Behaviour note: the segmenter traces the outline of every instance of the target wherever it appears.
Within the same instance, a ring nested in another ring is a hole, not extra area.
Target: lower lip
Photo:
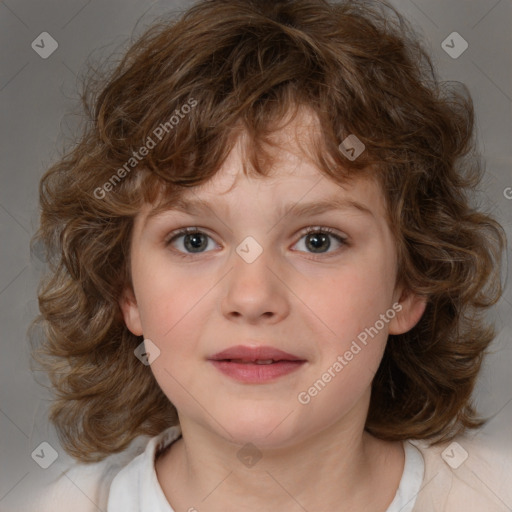
[[[278,378],[294,372],[303,365],[305,361],[281,361],[270,364],[240,363],[231,362],[227,361],[211,360],[212,364],[219,370],[226,375],[238,381],[248,383],[262,383],[274,380]]]

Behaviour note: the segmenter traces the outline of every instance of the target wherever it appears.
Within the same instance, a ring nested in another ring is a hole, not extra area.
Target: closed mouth
[[[305,360],[299,357],[270,346],[259,346],[237,345],[229,348],[217,353],[209,358],[211,360],[242,364],[251,364],[268,365],[280,362],[304,362]]]

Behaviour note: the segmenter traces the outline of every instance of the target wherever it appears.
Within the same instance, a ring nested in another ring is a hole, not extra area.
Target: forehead
[[[385,202],[380,185],[374,175],[368,172],[342,179],[342,172],[335,181],[319,168],[311,150],[312,144],[322,138],[317,115],[309,108],[299,108],[293,118],[284,120],[281,128],[274,129],[270,138],[271,145],[265,146],[265,174],[258,174],[250,165],[251,159],[247,156],[256,149],[246,131],[240,129],[230,152],[217,172],[209,181],[197,186],[183,189],[178,195],[153,205],[145,205],[145,214],[150,217],[169,210],[176,210],[192,214],[212,209],[227,215],[245,208],[255,202],[277,211],[277,215],[282,215],[295,205],[294,211],[301,209],[302,213],[318,211],[323,207],[314,203],[330,203],[334,206],[364,210],[379,216],[385,215]]]
[[[349,182],[338,183],[326,176],[312,164],[285,151],[281,155],[280,161],[270,176],[248,176],[242,171],[243,155],[239,152],[233,151],[217,174],[207,183],[186,191],[173,202],[172,209],[193,214],[215,206],[216,210],[229,212],[231,205],[240,209],[253,203],[259,203],[261,207],[272,208],[282,215],[293,207],[295,213],[308,211],[312,214],[330,205],[334,208],[353,208],[369,212],[378,211],[384,207],[382,194],[376,180],[365,177],[355,178]]]

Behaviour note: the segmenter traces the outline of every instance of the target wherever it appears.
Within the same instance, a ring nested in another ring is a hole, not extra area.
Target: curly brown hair
[[[470,204],[482,178],[483,166],[475,148],[473,103],[466,87],[439,81],[427,51],[412,27],[393,7],[381,1],[330,3],[325,0],[202,0],[178,18],[163,17],[155,21],[102,79],[86,78],[82,95],[87,121],[77,141],[40,180],[41,222],[34,239],[46,246],[49,269],[39,288],[40,315],[34,323],[44,327],[44,340],[32,348],[34,357],[48,373],[55,392],[50,417],[68,454],[84,462],[96,461],[124,449],[138,435],[155,435],[178,421],[175,409],[159,387],[150,370],[134,357],[134,350],[143,340],[126,329],[119,303],[124,287],[131,286],[129,246],[134,218],[145,202],[165,209],[186,189],[207,182],[218,171],[242,129],[249,137],[252,149],[248,159],[256,172],[265,175],[269,160],[265,148],[281,120],[300,106],[313,110],[319,122],[322,137],[311,142],[311,152],[321,172],[339,183],[365,173],[380,181],[398,253],[398,281],[429,301],[420,322],[404,335],[390,335],[381,365],[374,379],[366,430],[385,440],[426,439],[439,442],[482,424],[470,400],[485,351],[496,333],[483,314],[501,297],[500,265],[506,237],[502,228],[491,216]],[[356,160],[347,159],[338,146],[350,134],[355,134],[367,148]]]

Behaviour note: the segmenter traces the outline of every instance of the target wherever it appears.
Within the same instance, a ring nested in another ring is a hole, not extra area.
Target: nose
[[[277,323],[285,318],[289,313],[289,301],[287,295],[287,288],[276,264],[276,260],[268,250],[264,250],[254,261],[245,258],[234,251],[232,260],[233,266],[226,279],[227,290],[222,301],[222,313],[232,321],[254,324],[262,322],[269,324]]]

